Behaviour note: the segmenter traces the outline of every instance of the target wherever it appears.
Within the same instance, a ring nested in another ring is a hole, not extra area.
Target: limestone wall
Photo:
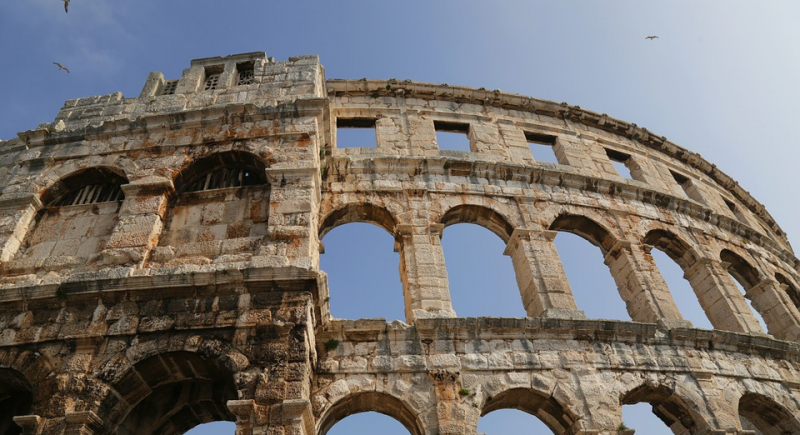
[[[572,106],[494,91],[391,80],[327,80],[316,55],[276,61],[259,52],[195,60],[177,79],[151,72],[138,99],[115,94],[68,101],[55,119],[0,145],[0,432],[32,434],[181,434],[197,424],[219,420],[236,421],[238,435],[322,435],[338,421],[356,412],[379,411],[398,419],[413,435],[475,434],[479,416],[504,407],[536,414],[557,435],[620,434],[621,405],[647,401],[676,434],[800,434],[798,263],[782,231],[763,207],[724,173],[699,156],[633,124]],[[369,222],[385,228],[396,239],[405,301],[406,322],[332,319],[326,273],[319,266],[320,239],[334,227],[351,222]],[[465,222],[485,226],[507,243],[526,319],[459,318],[452,306],[440,238],[445,226]],[[633,322],[589,320],[576,304],[552,240],[558,230],[576,233],[601,249]],[[715,330],[700,330],[683,318],[651,257],[652,248],[666,252],[682,268]],[[355,148],[338,139],[344,128],[365,128],[374,133],[376,146]],[[437,130],[462,134],[466,146],[460,151],[439,149]],[[529,143],[549,149],[558,163],[536,162]],[[769,327],[763,331],[745,302],[749,299]]]

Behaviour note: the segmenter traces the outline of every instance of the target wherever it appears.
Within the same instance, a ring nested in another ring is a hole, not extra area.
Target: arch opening
[[[544,435],[554,433],[545,423],[536,416],[520,410],[514,409],[498,409],[481,417],[478,423],[478,433],[486,435],[503,435],[511,433]]]
[[[394,239],[375,224],[360,222],[353,222],[338,226],[324,236],[325,250],[320,257],[320,269],[327,273],[330,292],[330,309],[332,317],[350,319],[382,317],[390,320],[405,320],[405,305],[402,285],[399,274],[400,256],[394,249]]]
[[[761,279],[757,270],[739,255],[729,250],[725,249],[720,252],[720,260],[728,264],[727,272],[733,279],[734,283],[743,297],[752,314],[759,324],[764,332],[768,332],[768,327],[761,314],[756,310],[747,294],[749,290],[760,283]]]
[[[22,429],[13,422],[13,417],[30,414],[33,402],[33,390],[31,385],[25,377],[19,372],[13,369],[3,367],[0,371],[0,434],[7,435],[17,435],[22,433]]]
[[[489,229],[477,224],[459,224],[449,225],[442,233],[442,246],[453,308],[460,317],[474,317],[487,316],[524,318],[526,314],[510,257],[503,254],[507,244]]]
[[[107,415],[118,422],[111,425],[119,435],[143,435],[155,433],[166,435],[180,435],[201,424],[222,421],[235,421],[234,417],[226,407],[227,401],[235,399],[237,395],[232,372],[217,361],[212,361],[198,354],[187,352],[171,352],[150,357],[135,364],[114,386],[121,400]]]
[[[623,422],[632,429],[646,430],[648,434],[659,435],[696,433],[700,427],[706,427],[698,416],[693,414],[689,405],[671,389],[665,386],[657,386],[641,385],[626,394],[621,401],[623,408]]]
[[[81,170],[58,181],[48,188],[41,196],[44,207],[37,213],[33,224],[16,255],[16,260],[26,260],[18,263],[24,270],[34,259],[34,264],[39,261],[45,263],[40,266],[48,270],[92,264],[98,260],[99,254],[105,247],[118,221],[118,215],[124,196],[121,186],[128,183],[126,178],[111,168],[100,167]],[[19,270],[13,261],[7,268],[11,271]],[[44,261],[57,256],[58,260]]]
[[[574,413],[570,412],[560,403],[555,398],[527,388],[514,388],[503,392],[487,399],[480,416],[484,416],[498,410],[507,409],[520,410],[535,417],[543,423],[553,434],[560,435],[568,434],[575,424],[577,420]]]
[[[114,168],[104,167],[98,167],[81,170],[73,173],[56,182],[45,190],[41,197],[41,202],[47,207],[57,207],[73,205],[93,204],[104,202],[121,201],[125,198],[120,186],[129,183],[124,174]]]
[[[399,421],[387,415],[372,411],[368,411],[351,415],[344,418],[332,426],[326,435],[371,435],[375,434],[388,435],[409,435],[410,433]]]
[[[602,249],[579,234],[560,229],[555,238],[554,243],[568,280],[578,309],[584,311],[588,318],[597,319],[607,319],[627,321],[631,320],[626,304],[621,295],[610,269],[605,263]]]
[[[783,435],[800,433],[800,422],[794,414],[772,399],[763,395],[754,393],[745,393],[739,400],[738,410],[743,429],[755,430],[757,435]]]
[[[231,151],[213,155],[196,161],[176,176],[175,185],[178,195],[171,202],[159,242],[159,247],[173,247],[164,256],[156,255],[150,261],[184,263],[193,259],[199,262],[213,261],[223,255],[240,259],[250,257],[268,234],[269,208],[271,187],[267,180],[265,164],[255,156],[245,152]],[[298,216],[296,220],[301,221],[308,217]]]
[[[503,240],[506,244],[513,233],[513,227],[506,218],[488,207],[471,205],[458,205],[448,210],[439,221],[446,227],[454,224],[463,223],[469,223],[478,225],[487,229],[494,233]]]
[[[787,295],[795,306],[800,310],[800,292],[796,286],[786,277],[780,273],[776,272],[775,277],[776,281],[785,287],[784,289]]]
[[[400,423],[410,435],[425,435],[418,417],[418,412],[414,411],[405,403],[393,396],[383,393],[368,391],[350,395],[338,401],[320,418],[319,435],[326,435],[337,422],[356,414],[373,412],[385,415]]]
[[[208,190],[268,184],[266,176],[266,164],[253,154],[240,151],[230,151],[216,154],[199,159],[192,163],[175,177],[174,184],[178,193],[195,192]]]
[[[206,423],[200,424],[192,428],[183,435],[235,435],[236,424],[232,422],[212,422],[210,423]]]
[[[356,223],[360,222],[373,224],[387,231],[390,235],[394,236],[396,228],[396,220],[389,211],[382,207],[366,203],[364,204],[348,204],[333,211],[325,217],[320,225],[319,236],[320,239],[324,238],[327,233],[339,226],[350,223]]]
[[[653,230],[648,233],[643,240],[645,247],[652,247],[649,252],[653,259],[659,272],[664,280],[683,318],[692,322],[695,327],[707,329],[714,329],[707,314],[700,303],[697,293],[685,275],[685,271],[695,264],[696,258],[688,244],[674,234],[664,230]]]

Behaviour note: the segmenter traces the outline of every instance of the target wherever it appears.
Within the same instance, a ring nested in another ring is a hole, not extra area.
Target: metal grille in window
[[[90,204],[124,200],[124,195],[119,184],[91,184],[71,192],[57,202],[56,206],[64,206]]]
[[[234,168],[230,169],[222,168],[210,172],[205,175],[198,178],[192,182],[187,186],[186,191],[197,191],[246,186],[260,184],[258,178],[248,169]]]
[[[237,85],[246,85],[254,83],[254,71],[251,69],[245,69],[247,70],[242,70],[238,72],[238,80]]]
[[[162,95],[171,95],[175,94],[176,88],[177,88],[178,80],[168,80],[170,81],[166,81],[163,88]]]
[[[206,79],[205,84],[204,90],[213,90],[217,89],[219,82],[221,74],[219,73],[213,73],[208,75]]]

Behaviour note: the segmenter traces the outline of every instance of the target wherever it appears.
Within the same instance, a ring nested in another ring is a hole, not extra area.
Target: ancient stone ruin
[[[324,435],[334,423],[357,412],[378,411],[397,419],[414,435],[475,434],[479,416],[503,408],[521,409],[540,418],[556,435],[631,434],[621,426],[621,405],[647,402],[676,435],[800,434],[800,303],[798,263],[782,230],[763,207],[728,176],[696,154],[638,126],[577,107],[497,91],[396,80],[326,80],[317,56],[301,56],[278,62],[261,52],[194,60],[177,80],[152,72],[137,99],[118,94],[68,100],[54,121],[1,143],[0,248],[0,434],[178,435],[206,421],[234,421],[237,435]],[[326,273],[319,268],[321,239],[329,230],[352,221],[376,224],[393,235],[399,256],[407,322],[332,319]],[[526,318],[463,318],[453,311],[440,239],[443,228],[456,223],[476,223],[502,237],[513,265]],[[601,249],[633,322],[587,319],[576,303],[552,240],[557,231],[576,233]],[[652,249],[662,250],[681,266],[714,330],[698,329],[684,319],[651,256]],[[374,130],[376,148],[337,147],[337,131],[346,127]],[[439,150],[436,131],[460,132],[468,139],[469,151]],[[541,163],[532,158],[531,145],[551,150],[558,163]],[[769,329],[763,332],[746,300],[762,315]],[[631,174],[618,174],[615,162]]]

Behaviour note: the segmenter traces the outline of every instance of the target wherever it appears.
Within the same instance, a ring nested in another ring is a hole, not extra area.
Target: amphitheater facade
[[[621,424],[621,406],[646,401],[676,435],[800,434],[800,303],[798,263],[783,231],[762,206],[727,175],[700,156],[638,126],[577,107],[497,91],[394,80],[327,80],[317,55],[277,61],[260,52],[194,60],[177,80],[151,72],[138,99],[115,94],[68,100],[55,119],[0,145],[0,434],[178,435],[206,421],[234,421],[237,435],[323,435],[338,421],[357,412],[377,411],[397,419],[414,435],[475,434],[480,416],[505,407],[537,415],[556,435],[631,435]],[[369,222],[390,232],[399,253],[406,322],[334,319],[325,272],[318,268],[323,236],[332,228],[352,222]],[[440,238],[446,225],[476,223],[500,236],[512,261],[526,318],[462,318],[453,310]],[[588,319],[577,305],[552,240],[558,231],[574,232],[601,249],[632,322]],[[684,319],[651,256],[652,249],[662,250],[681,266],[714,329],[698,329]],[[337,129],[374,129],[376,148],[337,146]],[[468,138],[470,151],[439,150],[436,131],[458,132]],[[559,163],[536,162],[530,144],[550,149]],[[746,301],[765,319],[764,332]],[[631,171],[620,176],[613,162]]]

